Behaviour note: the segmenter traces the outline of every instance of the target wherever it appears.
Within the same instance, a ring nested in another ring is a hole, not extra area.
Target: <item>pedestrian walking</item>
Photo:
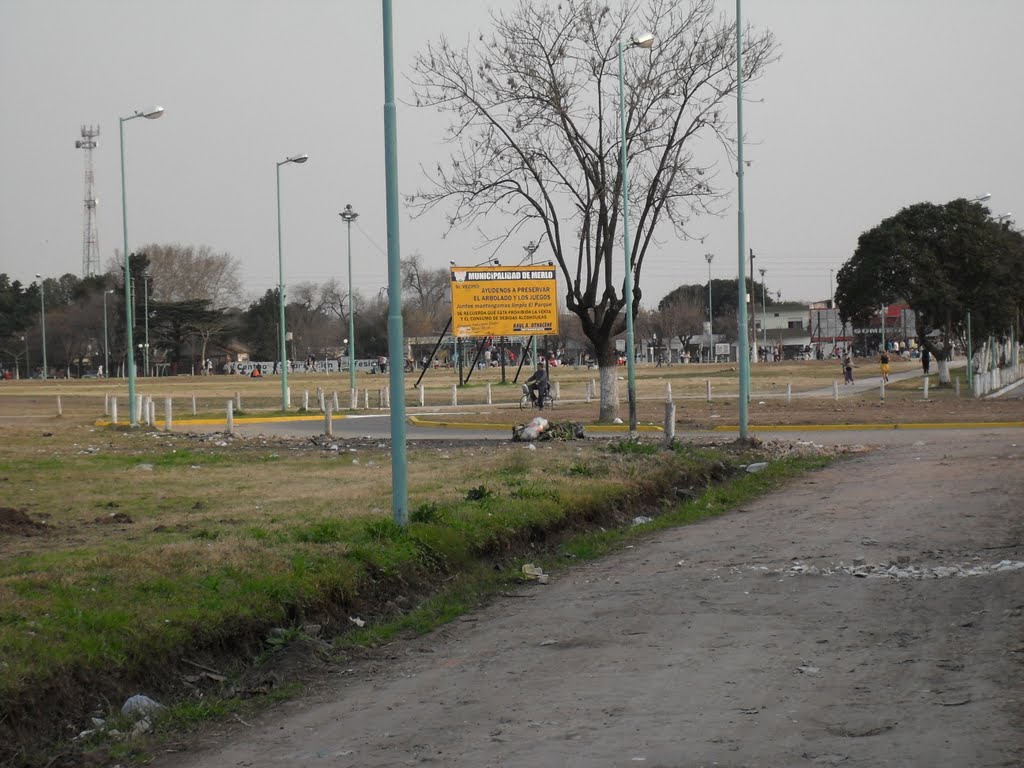
[[[924,376],[929,376],[930,364],[930,352],[926,347],[922,349],[921,358],[921,362]]]
[[[844,357],[843,362],[844,384],[854,384],[853,364],[849,352]]]

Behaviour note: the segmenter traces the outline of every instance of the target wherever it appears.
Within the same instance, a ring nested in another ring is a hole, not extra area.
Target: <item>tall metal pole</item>
[[[743,107],[742,85],[743,81],[742,58],[742,25],[741,0],[736,0],[737,72],[737,141],[738,145],[737,164],[738,248],[738,321],[737,348],[739,375],[739,410],[738,415],[740,439],[746,439],[748,435],[748,403],[750,387],[750,379],[747,338],[746,283],[746,258],[744,206]]]
[[[763,345],[766,357],[767,355],[767,338],[766,315],[766,296],[764,278],[766,272],[766,268],[758,268],[762,279],[762,325]]]
[[[622,188],[623,231],[625,271],[624,290],[626,321],[626,350],[629,412],[629,429],[632,434],[637,430],[633,320],[633,296],[630,235],[629,234],[628,165],[626,139],[626,113],[624,87],[624,69],[623,52],[626,44],[620,40],[618,46],[618,57],[620,109],[620,157]]]
[[[149,376],[149,351],[150,347],[149,340],[149,332],[148,293],[148,280],[149,276],[147,272],[143,272],[142,276],[144,287],[144,326],[145,330],[144,343],[144,361],[143,376]]]
[[[39,274],[35,276],[40,279],[41,320],[42,350],[42,361],[43,370],[42,377],[45,381],[48,377],[47,350],[46,343],[45,308],[45,290],[44,283]]]
[[[281,411],[288,411],[287,355],[285,319],[285,290],[283,278],[282,234],[281,217],[280,166],[290,163],[302,164],[308,160],[308,155],[298,154],[276,163],[277,237],[278,235],[279,299],[279,345],[281,372]]]
[[[392,10],[392,0],[382,0],[384,83],[385,87],[384,120],[389,301],[388,318],[388,343],[390,372],[392,460],[392,507],[394,523],[404,526],[408,521],[407,461],[406,450],[404,370],[404,333],[401,309],[401,289],[399,223],[399,206],[396,109],[394,99],[394,82]]]
[[[155,119],[161,117],[164,111],[162,107],[156,107],[148,112],[136,111],[132,116],[119,118],[121,187],[122,199],[124,279],[125,283],[126,355],[126,363],[128,375],[128,391],[129,423],[131,427],[139,426],[136,414],[136,391],[133,328],[132,293],[128,244],[128,231],[126,197],[124,136],[124,122],[141,117]]]
[[[713,253],[706,253],[705,258],[708,264],[708,311],[709,323],[708,328],[709,334],[709,343],[708,362],[712,362],[712,356],[714,347],[713,328],[713,317],[711,275],[711,264],[714,257]]]
[[[354,316],[352,283],[351,223],[359,216],[348,203],[343,211],[339,215],[347,225],[348,257],[348,304],[349,308],[348,331],[349,376],[350,386],[350,392],[355,392],[356,388],[355,363],[355,347]]]
[[[278,255],[279,279],[278,285],[279,311],[279,355],[281,367],[281,411],[287,411],[287,394],[288,390],[287,375],[286,337],[285,322],[285,297],[283,275],[283,260],[281,214],[280,185],[280,168],[283,162],[276,162],[276,192]]]
[[[537,337],[535,333],[531,338],[531,353],[534,370],[538,369],[539,365],[537,358]],[[534,255],[539,245],[534,241],[530,241],[524,248],[530,259],[530,265],[533,266],[534,262]]]
[[[133,331],[132,294],[128,245],[128,227],[127,220],[124,143],[124,123],[128,120],[134,119],[134,115],[127,118],[119,118],[120,140],[120,151],[123,233],[124,282],[125,290],[126,358],[125,362],[128,376],[128,406],[129,424],[133,427],[138,426],[135,407],[136,395]]]
[[[104,374],[105,378],[110,378],[109,357],[108,323],[107,316],[107,295],[113,292],[113,289],[105,289],[103,296],[104,330]]]
[[[967,345],[967,364],[966,368],[968,392],[973,396],[973,357],[972,340],[971,317],[970,311],[968,311],[966,316],[967,330],[966,347]]]

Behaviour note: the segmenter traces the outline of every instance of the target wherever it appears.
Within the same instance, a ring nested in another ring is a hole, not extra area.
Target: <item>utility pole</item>
[[[755,257],[752,247],[749,251],[750,267],[749,271],[750,279],[750,288],[747,292],[747,299],[750,305],[750,329],[744,329],[747,334],[753,338],[753,342],[751,346],[752,353],[752,362],[756,363],[759,361],[756,334],[756,309],[755,300],[753,295],[754,281],[753,273],[754,275],[753,261]]]

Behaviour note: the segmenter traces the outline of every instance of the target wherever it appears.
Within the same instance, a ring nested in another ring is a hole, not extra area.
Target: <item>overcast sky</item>
[[[361,216],[353,230],[353,284],[370,296],[387,283],[382,118],[383,87],[380,3],[369,0],[89,0],[0,0],[0,271],[24,281],[82,271],[84,151],[75,148],[82,124],[100,125],[99,147],[94,153],[101,265],[122,244],[117,117],[158,104],[167,110],[162,120],[126,122],[129,248],[154,241],[206,245],[240,258],[248,293],[258,295],[277,284],[275,164],[290,154],[306,152],[309,163],[281,167],[285,282],[338,280],[345,286],[345,226],[336,214],[349,202]],[[852,254],[858,235],[907,204],[989,194],[992,213],[1024,212],[1019,176],[1024,163],[1024,142],[1020,141],[1023,1],[1011,0],[746,0],[743,12],[751,23],[774,30],[783,56],[746,94],[753,102],[745,106],[747,240],[771,290],[781,290],[784,300],[827,298],[830,273]],[[648,255],[641,283],[647,307],[677,285],[707,281],[706,252],[714,252],[713,277],[734,277],[738,266],[735,205],[722,217],[699,221],[692,229],[706,241],[678,242],[666,228],[659,251]],[[513,7],[513,0],[395,0],[395,62],[400,97],[410,93],[402,77],[416,52],[443,33],[458,42],[489,26],[489,9]],[[400,188],[405,195],[423,184],[421,169],[445,158],[445,116],[401,104],[398,109]],[[420,251],[430,266],[482,261],[475,232],[442,237],[445,225],[441,212],[413,221],[402,212],[401,254]],[[528,236],[497,254],[506,263],[518,263]],[[733,15],[735,2],[721,0],[722,10]]]

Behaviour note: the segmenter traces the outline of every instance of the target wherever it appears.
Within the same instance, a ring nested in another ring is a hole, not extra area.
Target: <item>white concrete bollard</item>
[[[675,405],[670,399],[665,405],[664,439],[665,445],[670,445],[673,441],[675,437]]]
[[[242,405],[240,393],[239,391],[236,391],[234,395],[235,405],[235,411],[242,411]]]
[[[324,415],[324,434],[329,437],[333,437],[332,407],[332,405],[328,402]]]
[[[486,386],[486,405],[492,405],[492,386],[489,381]]]
[[[924,379],[924,399],[926,402],[929,398],[929,377],[925,376]]]
[[[170,397],[166,397],[164,403],[164,427],[165,431],[172,431],[172,400]]]
[[[325,395],[322,389],[318,388],[317,393],[318,407],[321,412],[325,412]]]
[[[955,382],[955,395],[958,400],[960,397],[960,379],[956,377]]]
[[[712,388],[711,384],[710,379],[706,379],[706,396],[707,402],[712,402]]]
[[[303,394],[302,403],[302,407],[303,411],[309,411],[309,391],[304,389]]]
[[[118,419],[117,400],[116,396],[111,398],[110,409],[111,423],[115,425],[118,423]]]
[[[585,398],[585,402],[590,403],[592,400],[591,381],[585,381],[585,392],[584,394]]]
[[[143,421],[143,402],[144,398],[140,395],[136,395],[134,406],[134,420],[137,425]]]
[[[389,386],[385,386],[383,390],[384,396],[384,409],[390,409],[390,390]]]
[[[364,397],[364,409],[369,411],[369,388],[363,389]]]
[[[453,384],[451,386],[451,405],[455,407],[458,403],[457,390],[457,385]]]
[[[291,408],[291,388],[289,385],[285,390],[286,397],[285,398],[286,408]]]
[[[787,403],[791,402],[792,396],[792,383],[787,383],[786,393],[786,397]]]
[[[419,392],[419,404],[421,407],[425,405],[425,388],[423,384],[420,384],[418,388]]]
[[[339,401],[339,397],[337,391],[333,392],[332,410],[340,410]]]
[[[147,426],[151,426],[150,415],[150,407],[149,396],[143,396],[140,398],[140,403],[141,411],[139,420]]]
[[[193,417],[197,415],[197,399],[195,394],[193,392],[191,399],[192,413]]]
[[[62,406],[62,402],[61,395],[57,395],[57,413],[58,417],[63,415]]]
[[[109,417],[110,413],[110,397],[109,393],[105,393],[104,398],[104,415]]]
[[[148,407],[149,413],[148,424],[152,426],[156,426],[156,407],[155,402],[151,396],[148,400]]]
[[[837,380],[833,380],[833,397],[834,401],[839,401],[839,391],[838,384]]]
[[[234,404],[234,400],[228,400],[226,404],[226,429],[229,435],[234,435],[234,411],[233,413]]]

